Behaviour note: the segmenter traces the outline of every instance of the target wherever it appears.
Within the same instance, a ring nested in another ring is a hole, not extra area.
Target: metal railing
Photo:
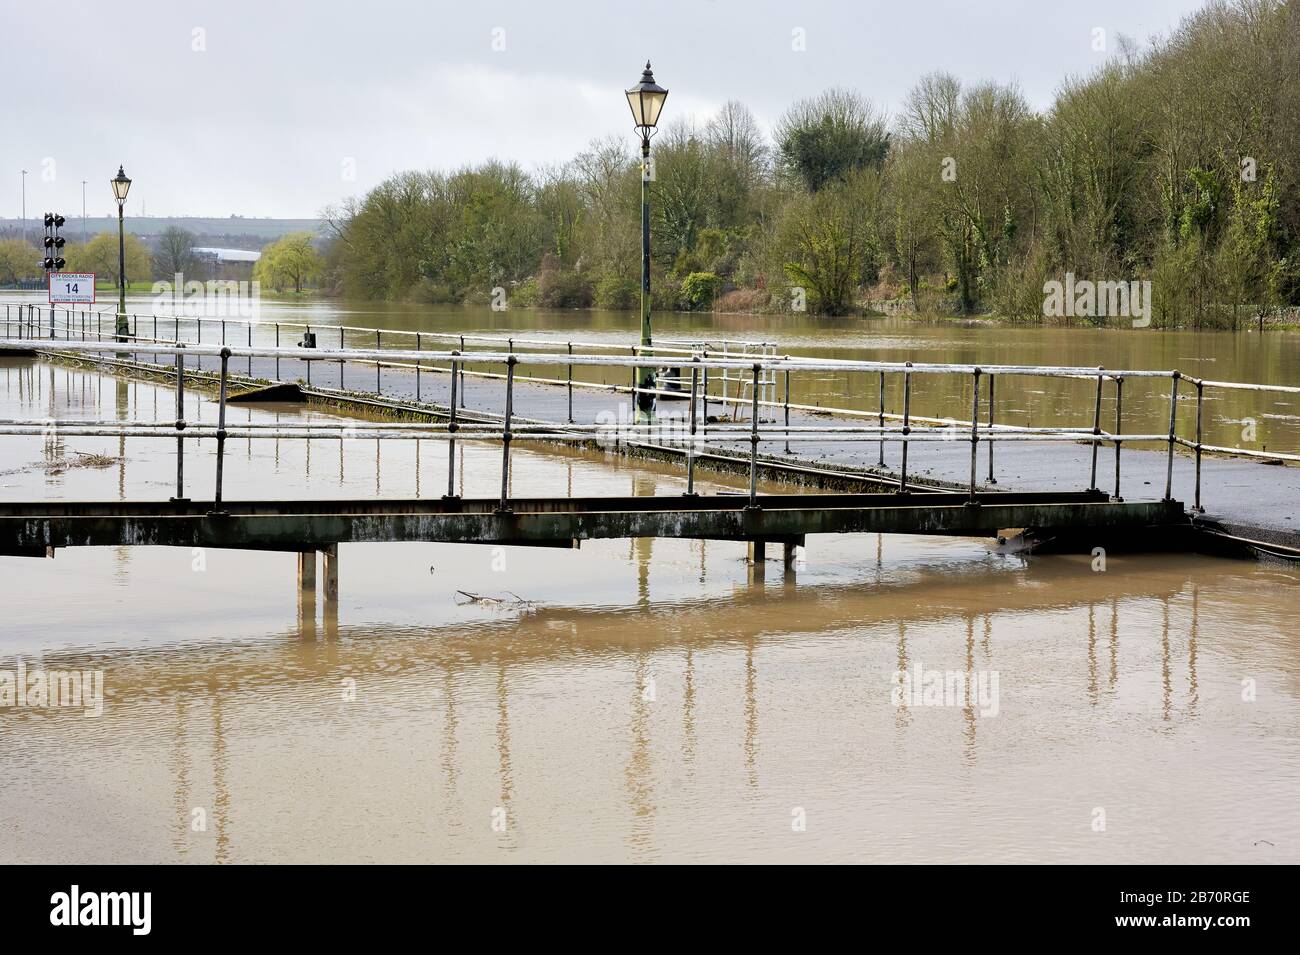
[[[749,504],[756,505],[761,442],[778,438],[786,442],[880,442],[901,444],[901,461],[895,492],[909,493],[908,453],[911,443],[953,440],[959,430],[970,443],[969,500],[976,502],[979,445],[986,444],[989,454],[988,483],[993,483],[993,443],[1080,441],[1092,445],[1089,490],[1097,491],[1098,451],[1105,443],[1114,447],[1114,500],[1121,501],[1121,457],[1124,444],[1157,443],[1168,445],[1164,500],[1171,501],[1175,448],[1191,449],[1195,460],[1195,510],[1201,510],[1202,452],[1238,454],[1275,460],[1300,461],[1300,455],[1203,444],[1203,404],[1207,387],[1300,395],[1299,387],[1208,381],[1171,371],[1127,370],[1065,366],[986,365],[859,361],[777,356],[760,359],[725,358],[696,352],[681,360],[681,367],[690,369],[689,416],[682,432],[665,434],[660,420],[620,422],[615,430],[628,442],[685,448],[687,493],[694,493],[696,460],[706,439],[722,443],[749,443]],[[35,347],[57,354],[131,353],[170,357],[176,373],[177,417],[173,422],[126,422],[111,427],[100,422],[65,420],[54,423],[62,435],[156,437],[170,430],[178,440],[177,498],[184,498],[183,441],[215,439],[218,449],[214,501],[221,504],[224,444],[227,438],[413,438],[449,441],[500,441],[503,449],[500,508],[507,511],[511,448],[515,441],[584,442],[609,437],[611,425],[519,420],[515,408],[517,365],[634,369],[645,360],[636,355],[601,355],[570,352],[530,353],[448,350],[319,349],[313,360],[332,362],[409,362],[420,368],[432,363],[445,364],[452,380],[446,423],[303,424],[291,426],[250,424],[226,428],[226,414],[232,361],[247,358],[301,359],[296,349],[131,341],[78,341],[23,337],[0,341],[0,347]],[[880,375],[882,397],[886,375],[902,377],[902,414],[886,412],[884,404],[871,413],[838,408],[844,416],[874,418],[874,423],[835,425],[790,422],[789,383],[790,376],[806,372],[868,372]],[[993,383],[1003,376],[1096,380],[1092,424],[1080,427],[1037,427],[996,423],[993,412]],[[457,403],[458,373],[465,362],[504,367],[504,402],[499,423],[466,420]],[[914,417],[911,407],[914,376],[969,376],[972,382],[969,419]],[[1123,386],[1128,379],[1169,380],[1168,431],[1123,433]],[[696,411],[706,400],[701,384],[710,371],[749,376],[749,424],[700,421]],[[187,356],[212,357],[219,363],[217,425],[195,424],[182,418]],[[759,408],[781,403],[760,400],[765,373],[784,374],[787,386],[783,421],[764,421]],[[1184,381],[1196,388],[1195,440],[1177,435],[1179,388]],[[1115,423],[1113,432],[1102,428],[1102,397],[1104,381],[1114,382]],[[48,426],[13,420],[0,422],[0,435],[44,434]],[[987,409],[981,409],[982,378],[989,379]],[[454,476],[449,453],[448,496],[455,497]]]
[[[424,332],[345,325],[277,321],[262,322],[230,317],[210,317],[160,313],[127,315],[128,336],[117,336],[115,310],[64,309],[54,305],[5,304],[5,336],[47,340],[114,341],[155,344],[205,344],[205,320],[208,344],[235,344],[233,330],[237,330],[244,346],[253,347],[254,328],[272,334],[275,347],[281,347],[284,330],[302,331],[304,338],[338,332],[338,349],[348,349],[348,337],[374,339],[376,351],[386,352],[384,358],[365,361],[375,369],[375,394],[383,395],[383,368],[414,371],[416,401],[421,400],[422,373],[446,373],[422,361],[408,362],[392,359],[382,345],[406,337],[420,353],[425,341],[453,344],[468,357],[476,346],[505,346],[506,352],[527,356],[525,349],[565,347],[569,353],[576,348],[656,359],[656,364],[678,365],[678,359],[699,353],[704,355],[777,357],[777,343],[723,338],[695,339],[661,338],[658,344],[648,345],[477,333]],[[641,388],[634,367],[628,385],[577,380],[570,365],[565,379],[516,375],[516,381],[567,387],[568,421],[573,421],[573,391],[576,387],[637,396],[646,392],[665,397],[679,397],[680,377],[665,373],[658,376],[656,389]],[[742,395],[750,386],[748,379],[732,376],[724,370],[711,394],[707,370],[703,382],[706,420],[709,402],[747,411],[751,403]],[[312,387],[311,362],[330,362],[314,347],[284,354],[284,360],[304,363],[306,384]],[[467,368],[475,362],[468,360],[459,364],[459,391],[463,396],[465,379],[504,380],[505,374]],[[764,405],[774,404],[775,371],[764,375]],[[345,390],[344,362],[339,361],[338,389]],[[275,378],[280,379],[280,357],[275,358]],[[247,371],[252,376],[251,356]]]

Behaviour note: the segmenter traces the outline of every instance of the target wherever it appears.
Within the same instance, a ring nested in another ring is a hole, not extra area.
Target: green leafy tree
[[[85,244],[70,244],[65,248],[66,270],[71,271],[96,273],[96,283],[107,283],[116,287],[119,282],[119,236],[115,233],[104,232],[94,236]],[[147,246],[137,237],[128,233],[123,243],[127,282],[148,280],[151,275],[151,254]]]
[[[0,239],[0,284],[11,284],[21,280],[27,280],[38,278],[42,271],[40,264],[40,251],[34,246],[19,239]]]
[[[817,191],[857,170],[882,167],[889,148],[890,137],[884,115],[857,93],[841,89],[831,89],[817,97],[796,102],[777,124],[776,135],[780,166],[796,181],[810,191]]]
[[[313,237],[310,232],[297,232],[286,235],[265,247],[254,268],[253,278],[266,286],[282,291],[289,288],[298,293],[320,276],[325,262],[312,243]]]
[[[783,271],[791,286],[805,290],[808,310],[830,315],[844,315],[854,310],[856,291],[864,282],[874,280],[879,263],[879,244],[874,225],[876,218],[873,206],[879,199],[879,177],[871,170],[850,177],[840,184],[794,198],[785,206],[778,228]]]
[[[1276,246],[1279,236],[1278,212],[1280,204],[1272,176],[1251,189],[1238,179],[1233,186],[1233,201],[1224,235],[1219,247],[1216,271],[1220,275],[1223,296],[1231,310],[1231,327],[1237,329],[1241,308],[1252,305],[1259,320],[1281,301],[1282,286],[1286,275],[1286,263],[1277,257]]]
[[[709,272],[692,272],[682,281],[680,300],[685,309],[691,311],[707,311],[711,309],[722,285],[721,280],[716,274]]]

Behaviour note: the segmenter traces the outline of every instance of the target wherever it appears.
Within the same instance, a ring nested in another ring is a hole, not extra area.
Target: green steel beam
[[[1139,543],[1150,528],[1184,528],[1188,521],[1179,502],[1112,502],[1062,494],[1060,501],[1003,500],[968,503],[946,495],[915,495],[918,500],[880,495],[786,495],[761,499],[762,507],[745,507],[743,499],[724,497],[512,500],[510,511],[493,510],[491,501],[225,502],[222,513],[206,513],[204,503],[147,505],[76,503],[0,505],[0,553],[35,554],[51,547],[152,545],[283,550],[317,549],[335,543],[413,541],[571,546],[580,540],[647,537],[796,541],[809,534],[878,533],[990,537],[1007,528],[1034,528],[1047,533],[1059,530],[1123,536]]]

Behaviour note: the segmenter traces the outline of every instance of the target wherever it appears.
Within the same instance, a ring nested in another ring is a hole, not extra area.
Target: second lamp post
[[[130,333],[129,325],[126,314],[126,286],[124,240],[124,206],[131,183],[129,178],[125,176],[123,167],[119,166],[118,175],[110,181],[119,210],[119,308],[116,321],[116,336],[118,341],[125,341]]]
[[[648,60],[639,83],[625,92],[641,139],[642,159],[642,267],[640,344],[643,356],[651,344],[650,248],[649,184],[652,178],[652,168],[650,158],[650,141],[668,92],[656,83]],[[637,369],[636,406],[641,413],[649,414],[654,405],[655,368],[651,366]]]

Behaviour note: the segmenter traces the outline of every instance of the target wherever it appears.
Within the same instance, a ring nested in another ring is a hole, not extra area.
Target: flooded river
[[[589,541],[579,551],[417,543],[341,545],[338,607],[300,606],[292,554],[158,548],[65,550],[48,559],[1,557],[0,670],[103,671],[103,711],[0,706],[0,862],[617,861],[873,861],[1300,862],[1300,575],[1293,567],[1180,556],[1035,557],[999,553],[986,541],[863,535],[812,538],[792,574],[775,559],[755,575],[739,542]],[[1199,337],[1053,332],[1087,345],[1075,354],[1054,353],[1041,329],[908,329],[872,324],[885,341],[832,345],[836,333],[797,327],[781,339],[826,352],[974,360],[1050,360],[1192,366],[1195,351],[1221,378],[1295,378],[1296,338],[1239,336],[1207,358]],[[229,444],[225,483],[228,497],[433,496],[444,492],[448,459],[441,443],[266,440]],[[174,440],[58,437],[0,437],[0,493],[7,499],[164,499],[174,492]],[[0,417],[172,417],[171,390],[24,360],[0,360]],[[515,493],[680,494],[681,470],[581,453],[517,449]],[[500,449],[481,447],[457,461],[467,495],[495,493]],[[400,325],[404,311],[292,307],[319,320]],[[187,446],[188,492],[210,494],[214,453],[207,442]],[[557,334],[627,336],[628,328],[599,328],[599,312],[545,317]],[[749,337],[727,319],[668,316],[660,327]],[[234,411],[233,421],[292,420],[307,413],[269,406]],[[211,421],[216,409],[194,394],[186,416]]]
[[[1173,331],[918,322],[895,318],[829,318],[824,316],[664,313],[654,316],[655,341],[677,340],[774,342],[782,352],[839,359],[955,363],[1065,365],[1094,368],[1178,370],[1200,378],[1296,386],[1300,383],[1300,331]],[[326,300],[294,302],[265,298],[258,303],[252,342],[290,346],[307,325],[318,334],[320,347],[376,347],[376,338],[358,329],[393,329],[407,335],[380,337],[380,348],[414,348],[414,333],[485,334],[552,341],[560,351],[566,343],[630,344],[638,340],[639,316],[630,313],[594,310],[491,309],[487,307],[436,306]],[[1204,440],[1211,444],[1300,453],[1300,397],[1209,389],[1205,392]],[[1002,377],[996,387],[996,420],[1001,424],[1091,428],[1095,386],[1092,381],[1051,378]],[[794,375],[791,384],[791,401],[824,406],[876,410],[880,385],[875,373],[830,373]],[[1162,433],[1168,430],[1168,380],[1128,379],[1124,392],[1124,428],[1130,432]],[[914,376],[912,414],[945,418],[968,410],[970,383],[962,377]],[[128,309],[139,316],[135,327],[141,336],[164,335],[172,328],[168,304],[140,294],[129,299]],[[208,343],[248,344],[247,331],[235,321],[206,318],[201,338]],[[576,378],[625,385],[625,371],[578,367]],[[886,382],[886,408],[898,414],[902,407],[902,376],[892,374]],[[1194,437],[1194,408],[1180,412],[1179,432],[1186,438]],[[1106,386],[1103,426],[1113,421],[1113,386]],[[6,293],[4,301],[43,304],[41,296]],[[555,376],[557,368],[524,365],[519,373]],[[183,318],[183,333],[193,341],[196,318]],[[735,394],[736,389],[715,381],[711,392]],[[450,343],[425,338],[423,348],[449,347]],[[778,401],[785,383],[779,381],[768,397]],[[1194,387],[1183,384],[1183,399],[1194,398]],[[539,346],[520,345],[515,350],[524,353]],[[303,374],[285,367],[285,378]],[[358,330],[334,333],[339,325]]]

